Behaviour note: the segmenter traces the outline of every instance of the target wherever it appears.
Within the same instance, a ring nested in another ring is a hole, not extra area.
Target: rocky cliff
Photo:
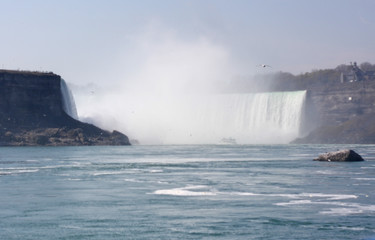
[[[360,144],[369,143],[375,143],[375,81],[369,80],[342,83],[338,82],[327,87],[321,87],[317,86],[308,90],[308,95],[307,100],[311,107],[306,109],[307,113],[307,118],[312,118],[315,125],[309,135],[303,138],[295,140],[294,143],[356,143]]]
[[[63,81],[60,76],[52,73],[0,70],[0,146],[7,146],[54,145],[130,145],[129,141],[127,136],[117,131],[109,132],[90,124],[84,123],[70,117],[63,109],[63,98],[61,90],[61,81]]]

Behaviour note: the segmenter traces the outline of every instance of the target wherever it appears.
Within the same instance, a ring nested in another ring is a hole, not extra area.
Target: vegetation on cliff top
[[[338,83],[340,83],[340,77],[341,73],[349,72],[353,65],[342,64],[332,69],[321,69],[295,75],[291,73],[279,71],[267,74],[260,74],[252,76],[238,76],[232,80],[229,84],[224,84],[225,91],[238,92],[255,92],[278,91],[289,91],[311,89],[325,87],[329,87]],[[359,68],[364,71],[375,71],[375,64],[364,62],[359,65]]]

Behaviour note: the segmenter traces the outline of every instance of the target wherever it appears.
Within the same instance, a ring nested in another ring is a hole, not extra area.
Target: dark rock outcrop
[[[18,71],[0,70],[0,146],[36,146],[41,145],[45,146],[92,145],[130,145],[129,140],[127,136],[117,131],[110,132],[99,128],[91,124],[81,122],[69,116],[63,109],[63,99],[61,91],[61,76],[51,73],[30,72]]]
[[[358,154],[354,151],[349,149],[346,149],[338,151],[334,152],[331,152],[319,155],[319,157],[313,160],[316,161],[328,161],[345,162],[364,161],[364,159]]]

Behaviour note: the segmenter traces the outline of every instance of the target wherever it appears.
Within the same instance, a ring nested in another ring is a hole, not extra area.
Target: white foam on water
[[[375,178],[353,178],[353,179],[361,181],[375,181]]]
[[[231,192],[227,193],[223,192],[218,192],[222,195],[227,194],[231,195],[244,196],[261,196],[264,194],[260,194],[248,192]]]
[[[327,175],[332,175],[337,174],[337,172],[330,170],[320,170],[315,172],[318,174]]]
[[[140,183],[145,181],[141,181],[136,179],[131,178],[127,178],[125,179],[124,180],[124,181],[129,182],[133,182]]]
[[[350,199],[354,199],[358,197],[356,195],[340,194],[334,194],[314,193],[300,193],[298,194],[257,194],[260,195],[274,197],[284,197],[294,199],[316,198],[319,198],[327,200],[335,200]]]
[[[149,170],[150,173],[161,173],[164,171],[162,170]]]
[[[0,175],[12,175],[17,174],[30,173],[34,173],[39,171],[39,169],[33,169],[17,168],[2,168],[0,172]]]
[[[285,196],[291,198],[297,199],[299,200],[294,200],[287,202],[280,202],[273,205],[281,206],[296,205],[311,204],[332,205],[337,205],[341,206],[347,203],[338,202],[335,200],[340,200],[355,199],[359,197],[355,195],[341,194],[334,194],[312,193],[302,193],[300,194],[295,194],[287,195],[281,194],[278,196]]]
[[[16,173],[32,173],[37,172],[40,170],[38,169],[23,169],[25,170],[20,170],[14,172]]]
[[[323,194],[320,193],[316,194],[302,193],[304,194],[295,195],[303,198],[298,200],[292,200],[288,202],[282,202],[276,203],[273,205],[281,206],[304,205],[316,205],[333,206],[337,207],[333,207],[320,211],[319,213],[324,215],[328,215],[343,216],[357,214],[375,214],[375,205],[365,205],[357,203],[349,202],[341,202],[336,200],[341,200],[354,199],[359,198],[355,195]]]
[[[66,180],[73,181],[80,181],[83,179],[77,178],[69,178]]]
[[[166,189],[158,190],[154,191],[153,194],[159,195],[163,195],[182,196],[213,196],[217,195],[217,192],[215,192],[211,191],[210,190],[207,186],[199,185],[195,186],[189,186],[181,188]],[[194,191],[192,190],[196,190],[203,190],[201,189],[206,189],[210,191]]]
[[[332,194],[314,193],[302,193],[297,195],[301,197],[318,198],[324,198],[328,200],[336,200],[351,199],[355,199],[359,197],[355,195],[341,194]]]
[[[314,193],[281,194],[267,193],[239,192],[228,192],[216,191],[206,186],[190,186],[179,188],[155,190],[152,194],[162,195],[185,196],[205,196],[228,195],[233,196],[256,197],[260,196],[273,198],[278,197],[293,199],[292,201],[275,203],[274,205],[279,206],[306,205],[312,205],[337,206],[337,207],[324,210],[319,212],[320,214],[341,215],[339,216],[347,215],[364,213],[364,212],[373,214],[375,211],[375,205],[363,205],[356,203],[341,202],[337,200],[357,199],[358,196],[350,194],[336,194]]]
[[[369,166],[361,167],[361,169],[374,169],[375,167],[375,165],[371,165],[373,166]]]
[[[313,193],[286,194],[261,193],[245,192],[233,192],[209,191],[203,192],[193,191],[189,190],[196,189],[200,189],[209,188],[206,186],[199,185],[197,186],[189,186],[181,188],[167,189],[157,190],[154,192],[155,194],[176,195],[189,195],[191,191],[191,195],[203,193],[206,195],[208,194],[215,195],[252,196],[275,197],[281,197],[293,199],[298,199],[300,200],[295,200],[285,203],[278,203],[275,205],[284,205],[301,204],[314,203],[310,200],[315,198],[317,203],[328,203],[323,201],[329,201],[351,199],[355,199],[359,197],[355,195],[341,194],[335,194]]]
[[[145,172],[147,173],[150,171],[146,171],[143,169],[132,168],[130,169],[119,170],[109,171],[104,171],[99,170],[93,171],[89,174],[92,176],[98,176],[111,175],[115,175],[128,174],[141,173]]]
[[[129,171],[102,171],[100,172],[95,172],[90,175],[95,176],[113,175],[119,175],[129,173]]]
[[[363,213],[374,214],[375,212],[375,205],[367,205],[356,203],[341,203],[341,207],[342,206],[348,207],[345,209],[350,209],[359,213]]]
[[[162,184],[171,184],[169,182],[163,181],[157,181],[157,183]]]
[[[331,209],[325,211],[321,211],[318,213],[325,215],[345,216],[349,215],[358,214],[360,214],[364,212],[360,209],[352,208],[329,208]]]
[[[312,204],[311,200],[295,200],[287,202],[279,203],[274,204],[274,205],[281,206],[296,205],[311,204]]]
[[[25,162],[30,163],[37,163],[41,161],[36,160],[25,160]],[[45,160],[53,160],[49,158],[45,158],[47,159],[42,159]]]
[[[363,227],[338,227],[336,228],[345,230],[356,231],[363,231],[367,229]]]

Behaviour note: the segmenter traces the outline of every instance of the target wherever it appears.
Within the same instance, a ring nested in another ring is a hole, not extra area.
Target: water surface
[[[315,239],[370,239],[375,237],[375,147],[371,145],[354,145],[350,146],[336,145],[177,145],[172,146],[90,147],[44,147],[0,148],[0,239]],[[343,163],[311,161],[318,154],[349,147],[365,157],[366,162]]]

